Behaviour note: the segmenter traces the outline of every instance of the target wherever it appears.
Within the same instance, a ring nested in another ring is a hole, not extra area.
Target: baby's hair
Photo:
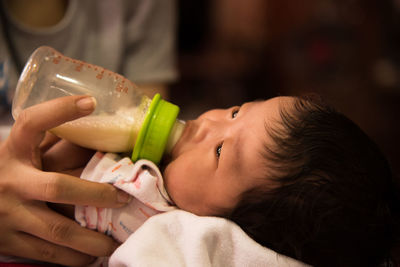
[[[395,241],[398,215],[398,199],[389,164],[375,144],[359,127],[346,117],[320,101],[309,98],[294,98],[294,105],[281,106],[280,116],[282,120],[275,128],[266,124],[266,133],[272,138],[274,145],[265,145],[261,154],[265,161],[266,174],[264,178],[276,185],[268,188],[258,188],[244,193],[241,201],[229,217],[239,225],[253,238],[261,244],[276,251],[315,266],[376,266],[388,256],[388,252]]]

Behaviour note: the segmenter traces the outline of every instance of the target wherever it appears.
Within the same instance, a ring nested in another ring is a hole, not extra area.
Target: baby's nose
[[[207,138],[218,135],[220,126],[217,121],[206,118],[203,119],[198,121],[197,128],[193,138],[193,141],[198,142],[200,142]]]

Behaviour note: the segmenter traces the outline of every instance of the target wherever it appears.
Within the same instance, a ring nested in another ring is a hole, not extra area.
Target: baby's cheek
[[[174,202],[174,203],[178,205],[177,200],[178,198],[179,200],[180,191],[182,191],[182,187],[184,187],[184,184],[182,180],[181,182],[180,176],[181,178],[179,171],[178,172],[173,164],[169,164],[165,170],[163,174],[164,184],[167,191],[169,195]]]
[[[163,173],[163,177],[164,185],[168,193],[170,194],[170,190],[169,187],[170,189],[171,177],[171,169],[169,164],[165,169]]]

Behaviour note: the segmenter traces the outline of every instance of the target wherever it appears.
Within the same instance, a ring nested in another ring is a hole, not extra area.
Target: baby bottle
[[[50,130],[54,134],[81,146],[105,152],[132,152],[132,161],[143,158],[159,163],[164,152],[169,153],[181,135],[184,128],[184,122],[177,119],[179,107],[164,100],[157,94],[151,99],[144,95],[136,85],[122,76],[101,67],[67,57],[49,47],[44,46],[36,49],[27,62],[18,82],[12,106],[12,114],[15,120],[22,110],[36,104],[59,97],[71,95],[90,95],[94,97],[97,103],[96,108],[91,115],[72,121],[63,124]]]

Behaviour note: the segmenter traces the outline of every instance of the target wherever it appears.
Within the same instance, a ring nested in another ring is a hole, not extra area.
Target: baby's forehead
[[[261,106],[259,113],[261,117],[265,122],[265,126],[268,128],[273,128],[278,126],[282,120],[282,113],[290,114],[293,113],[296,101],[296,97],[281,96],[276,97],[261,101],[255,101],[254,103]]]
[[[289,96],[279,96],[269,99],[271,102],[275,103],[278,107],[279,108],[289,108],[294,106],[298,98],[297,97]],[[267,99],[266,101],[268,101]]]
[[[263,109],[264,131],[257,136],[261,140],[262,144],[259,148],[259,152],[258,154],[261,159],[265,160],[265,153],[267,153],[266,147],[276,148],[276,137],[282,137],[284,138],[287,134],[287,127],[285,126],[287,117],[296,117],[295,113],[296,107],[297,97],[279,96],[266,100],[262,101]]]
[[[298,99],[297,97],[287,96],[278,96],[276,97],[271,98],[264,100],[257,100],[252,102],[255,104],[259,104],[263,105],[265,109],[271,110],[275,109],[277,110],[289,108],[293,107]]]
[[[264,169],[259,167],[265,165],[265,155],[268,151],[267,147],[275,147],[276,144],[272,136],[279,134],[284,134],[284,129],[282,121],[281,113],[292,110],[296,99],[292,97],[275,97],[270,99],[255,101],[242,105],[244,113],[250,112],[244,116],[248,121],[243,125],[242,130],[244,130],[235,137],[241,141],[235,143],[241,147],[240,151],[245,153],[238,153],[240,158],[238,166],[234,166],[234,168],[239,168],[243,167],[243,173],[253,173],[255,177],[260,177],[259,173],[265,174]]]

